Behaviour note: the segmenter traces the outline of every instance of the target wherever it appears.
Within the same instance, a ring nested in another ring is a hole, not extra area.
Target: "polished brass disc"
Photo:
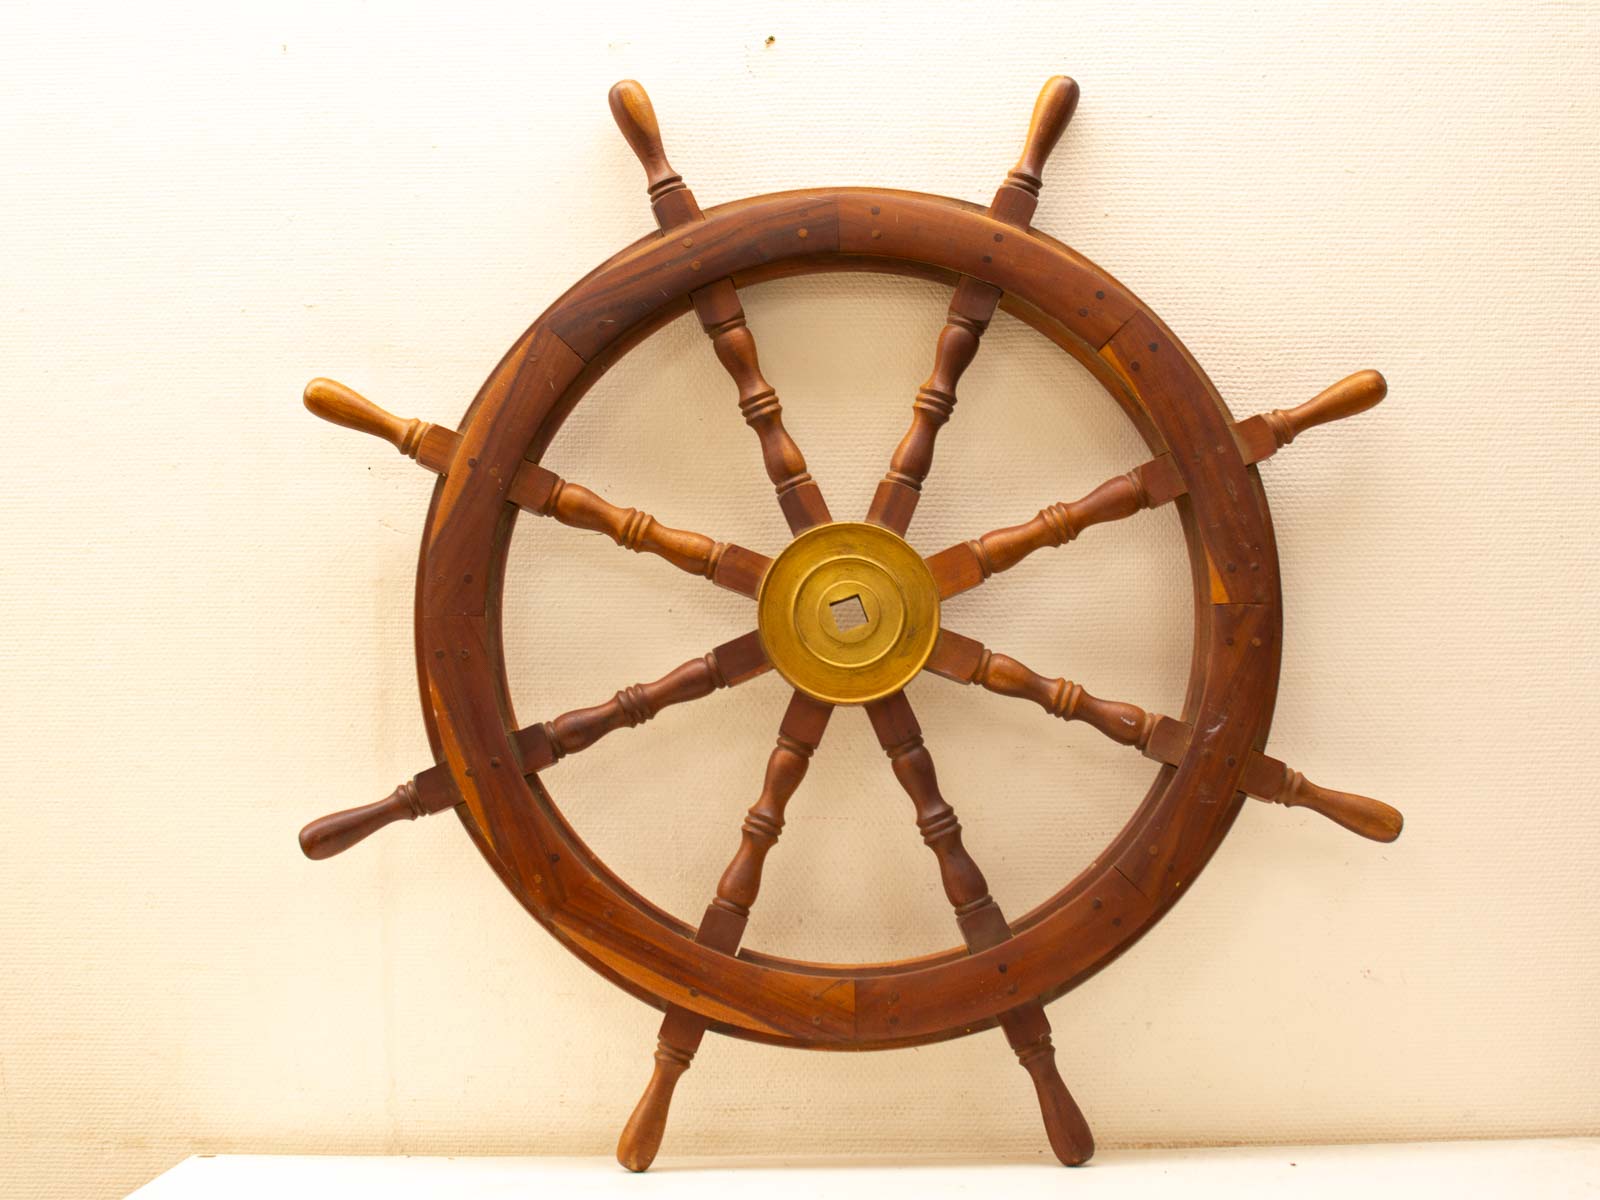
[[[939,630],[938,588],[925,562],[903,539],[883,527],[866,523],[840,522],[817,526],[802,533],[775,559],[762,580],[758,597],[758,622],[762,643],[773,666],[795,687],[820,700],[835,704],[863,704],[898,692],[922,669],[933,649]]]

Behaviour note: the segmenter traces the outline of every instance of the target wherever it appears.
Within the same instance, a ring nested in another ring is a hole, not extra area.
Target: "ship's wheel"
[[[619,1141],[619,1161],[643,1171],[659,1149],[671,1094],[708,1030],[796,1048],[875,1049],[930,1043],[999,1025],[1036,1088],[1052,1149],[1068,1165],[1090,1158],[1091,1131],[1059,1075],[1044,1005],[1096,972],[1147,931],[1194,882],[1248,797],[1312,808],[1362,836],[1388,842],[1400,834],[1401,814],[1377,800],[1318,788],[1264,751],[1277,685],[1282,624],[1278,561],[1258,464],[1307,428],[1371,408],[1386,392],[1377,372],[1358,372],[1300,406],[1235,421],[1200,367],[1161,321],[1107,273],[1031,226],[1045,161],[1077,107],[1077,84],[1056,76],[1042,88],[1020,158],[987,208],[943,197],[877,189],[811,189],[756,197],[703,211],[666,159],[648,96],[631,80],[611,89],[611,111],[644,168],[659,230],[612,257],[552,304],[497,365],[456,430],[390,415],[343,386],[319,378],[305,389],[306,406],[323,418],[385,438],[439,477],[423,536],[416,594],[416,654],[433,764],[380,802],[313,821],[299,836],[306,855],[325,859],[392,821],[453,809],[505,885],[560,942],[606,978],[664,1013],[651,1079]],[[863,708],[934,856],[963,944],[932,956],[859,966],[789,960],[740,946],[765,859],[837,706]],[[1049,716],[1086,723],[1159,764],[1138,811],[1090,867],[1029,913],[1003,916],[942,792],[904,686],[921,671],[1034,702]],[[561,759],[675,706],[771,673],[793,691],[757,797],[741,824],[738,848],[697,928],[651,904],[589,851],[545,785]],[[519,510],[597,532],[753,600],[752,629],[600,704],[519,727],[512,714],[500,636],[500,597],[512,526]],[[584,392],[619,356],[692,307],[733,383],[794,539],[775,556],[668,527],[548,471],[539,460]],[[790,275],[844,270],[916,275],[955,287],[929,378],[915,394],[910,423],[862,521],[834,516],[788,432],[740,304],[738,287]],[[1193,663],[1181,716],[1162,716],[1038,673],[946,624],[944,602],[1097,525],[1170,504],[1185,533],[1194,593]],[[1005,307],[1085,365],[1128,414],[1153,457],[1080,498],[923,558],[904,540],[963,376],[997,307]]]

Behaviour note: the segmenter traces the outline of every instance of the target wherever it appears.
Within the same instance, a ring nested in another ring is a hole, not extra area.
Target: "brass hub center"
[[[875,524],[838,522],[817,526],[802,533],[775,559],[762,580],[758,596],[758,622],[762,643],[773,666],[795,687],[816,698],[834,704],[863,704],[895,693],[918,674],[931,654],[939,632],[939,599],[934,577],[920,556],[901,537]]]

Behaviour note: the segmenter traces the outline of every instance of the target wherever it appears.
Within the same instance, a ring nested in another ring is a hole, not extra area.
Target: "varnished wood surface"
[[[950,598],[1017,564],[1039,549],[1064,545],[1093,525],[1119,520],[1175,500],[1188,489],[1170,454],[1162,455],[1105,482],[1077,502],[1051,504],[1026,523],[1003,528],[945,549],[927,559],[939,586],[941,599]],[[1306,402],[1287,411],[1279,409],[1236,423],[1231,430],[1245,463],[1252,464],[1269,457],[1307,429],[1363,412],[1379,403],[1388,390],[1381,374],[1367,369],[1347,377]]]
[[[969,274],[960,280],[948,309],[947,320],[936,341],[933,369],[914,399],[911,426],[894,451],[888,471],[876,491],[866,518],[904,535],[910,523],[932,463],[937,434],[955,410],[957,383],[975,358],[981,338],[992,319],[1002,294],[999,288]],[[987,214],[1005,225],[1026,230],[1037,204],[1045,161],[1060,139],[1077,106],[1079,90],[1075,81],[1058,75],[1046,81],[1037,98],[1019,160],[999,188]],[[1003,245],[1005,233],[995,233],[993,242]],[[873,236],[881,239],[881,228]]]
[[[1194,734],[1190,725],[1128,703],[1098,699],[1067,678],[1047,678],[1007,655],[993,652],[978,642],[945,627],[926,670],[957,682],[976,684],[997,694],[1030,700],[1054,717],[1084,722],[1114,741],[1138,748],[1156,761],[1176,766],[1182,763]],[[1391,842],[1401,834],[1404,819],[1394,807],[1368,797],[1318,787],[1281,762],[1258,751],[1250,751],[1241,775],[1240,790],[1254,797],[1292,807],[1303,806],[1372,841]]]
[[[766,769],[761,791],[740,828],[740,845],[721,878],[696,934],[696,942],[729,955],[737,950],[759,890],[765,858],[781,836],[787,804],[802,781],[832,715],[832,707],[794,691]],[[703,1014],[672,1004],[667,1010],[659,1032],[651,1079],[619,1137],[617,1159],[630,1170],[643,1171],[652,1163],[660,1147],[676,1082],[691,1062],[711,1021]]]
[[[963,843],[959,820],[940,790],[933,761],[908,698],[902,692],[868,706],[867,712],[875,733],[915,809],[917,828],[937,860],[944,888],[968,952],[980,952],[1005,945],[1012,933],[977,863]],[[1075,1166],[1089,1160],[1094,1150],[1088,1124],[1057,1070],[1049,1023],[1038,1000],[1027,1000],[996,1015],[1011,1047],[1034,1083],[1050,1144],[1062,1163]]]
[[[668,160],[651,100],[632,80],[611,90],[612,115],[641,164],[659,232],[614,255],[556,302],[495,368],[457,433],[421,420],[398,418],[329,379],[307,386],[306,406],[327,419],[380,437],[440,476],[429,513],[417,584],[417,648],[426,724],[437,762],[382,800],[314,821],[300,835],[307,856],[330,857],[386,824],[453,808],[501,878],[539,922],[599,973],[664,1011],[649,1083],[619,1141],[618,1160],[634,1171],[648,1166],[661,1143],[671,1098],[708,1029],[789,1045],[850,1049],[919,1044],[999,1024],[1035,1087],[1051,1146],[1064,1164],[1088,1160],[1094,1139],[1059,1073],[1044,1004],[1105,965],[1155,923],[1202,868],[1236,815],[1242,794],[1314,810],[1369,839],[1392,840],[1402,829],[1399,812],[1373,799],[1319,787],[1263,750],[1275,695],[1281,625],[1273,532],[1254,465],[1309,428],[1371,408],[1386,391],[1377,372],[1359,372],[1304,403],[1234,423],[1210,383],[1168,329],[1112,278],[1031,226],[1046,161],[1078,105],[1077,84],[1055,76],[1039,92],[1021,154],[987,208],[939,198],[867,189],[832,189],[757,198],[705,211]],[[951,597],[1093,527],[1172,503],[1184,530],[1194,588],[1195,648],[1182,718],[1094,695],[945,628],[926,669],[1088,725],[1162,764],[1139,811],[1092,866],[1037,908],[1008,923],[969,850],[904,693],[871,702],[867,713],[936,863],[964,945],[922,958],[863,965],[795,962],[740,947],[762,871],[832,710],[796,691],[733,856],[697,929],[658,909],[609,871],[569,826],[538,773],[616,732],[768,670],[760,634],[750,633],[601,703],[514,730],[499,623],[506,550],[518,509],[593,532],[751,597],[771,562],[765,555],[666,524],[558,476],[539,462],[567,414],[616,359],[679,313],[693,309],[728,375],[792,533],[833,519],[761,366],[737,287],[812,271],[865,268],[949,281],[955,292],[908,427],[872,500],[867,519],[903,535],[933,466],[935,443],[992,316],[1002,305],[1067,349],[1109,389],[1148,443],[1153,457],[1074,502],[1049,504],[1029,520],[957,544],[927,560],[940,596]]]
[[[705,211],[693,226],[693,248],[664,236],[644,239],[583,280],[514,348],[475,403],[461,443],[481,465],[492,445],[545,446],[593,376],[589,369],[689,305],[707,276],[746,284],[812,270],[880,268],[946,280],[973,279],[999,289],[1003,303],[1079,358],[1108,386],[1152,446],[1186,529],[1196,586],[1196,653],[1184,718],[1196,734],[1181,766],[1162,771],[1136,816],[1097,867],[1015,922],[1007,950],[1018,985],[1047,1000],[1109,960],[1172,903],[1162,874],[1192,878],[1233,818],[1235,782],[1194,764],[1264,740],[1277,662],[1276,572],[1270,530],[1245,448],[1231,437],[1225,409],[1177,340],[1113,280],[1044,235],[1006,225],[971,205],[903,193],[844,189],[759,198]],[[904,963],[865,967],[793,963],[751,950],[704,961],[679,943],[694,932],[636,895],[585,850],[541,786],[518,802],[511,786],[492,775],[463,789],[463,810],[497,869],[533,912],[601,972],[657,1004],[684,1003],[729,1033],[809,1045],[840,1045],[840,1015],[848,1010],[849,1045],[903,1045],[985,1026],[1005,1010],[998,1001],[959,984],[979,979],[978,956],[947,952]],[[492,752],[505,703],[496,599],[508,526],[501,489],[458,471],[446,477],[436,498],[419,586],[419,636],[437,751],[459,783],[461,766]],[[579,926],[590,896],[608,896],[617,907],[614,928]],[[830,1002],[800,1001],[789,1017],[807,977],[824,982]],[[888,1000],[887,978],[915,981],[915,1001]],[[679,984],[680,975],[716,981],[691,997]],[[546,870],[553,843],[565,846],[558,869]],[[680,964],[669,977],[658,968],[666,957]],[[1098,889],[1099,906],[1080,907]]]
[[[923,267],[933,276],[969,265],[1022,304],[1067,310],[1053,338],[1100,362],[1163,453],[1172,438],[1155,434],[1168,420],[1180,434],[1197,392],[1216,419],[1192,435],[1196,444],[1214,445],[1227,423],[1219,402],[1180,352],[1173,372],[1140,377],[1111,356],[1107,344],[1137,311],[1126,291],[1066,250],[1032,235],[994,244],[990,235],[999,223],[970,207],[902,193],[837,192],[780,197],[709,210],[696,236],[720,272],[749,280],[760,270],[789,275],[815,256],[818,269],[837,269],[836,247],[858,237],[857,252],[887,245],[907,271]],[[696,1008],[728,1032],[813,1045],[841,1044],[826,1034],[845,980],[851,984],[850,1044],[903,1044],[991,1024],[1006,1001],[960,984],[996,968],[981,955],[942,954],[902,968],[854,968],[789,963],[745,948],[736,959],[709,958],[684,974],[717,983],[692,997],[654,969],[632,959],[628,935],[596,927],[605,944],[577,938],[552,897],[565,870],[549,874],[532,869],[532,851],[519,855],[542,880],[528,883],[494,846],[498,834],[492,821],[484,839],[520,895],[586,958],[642,996]],[[1095,876],[1077,880],[1045,906],[1012,921],[1019,993],[1048,997],[1088,974],[1134,937],[1171,901],[1162,888],[1130,889],[1120,874],[1100,878],[1101,907],[1091,907]],[[566,328],[592,358],[651,320],[650,312],[699,287],[698,275],[675,242],[655,237],[624,253],[557,305],[541,328]],[[692,940],[694,930],[651,908],[582,851],[556,810],[497,795],[496,805],[533,813],[569,846],[560,866],[591,873],[615,898],[617,912],[638,911],[658,944]],[[1190,878],[1231,820],[1235,807],[1226,803],[1195,810],[1204,825],[1162,838],[1158,863],[1181,862]],[[528,368],[514,354],[490,384],[471,424],[486,421],[489,409],[520,417],[526,444],[549,441],[539,411],[556,411],[557,403],[521,405],[492,400]],[[1256,738],[1252,706],[1268,700],[1271,686],[1218,686],[1214,705],[1228,707],[1211,741]],[[1170,813],[1187,811],[1188,803],[1170,775],[1161,777],[1131,826],[1130,843],[1152,820],[1171,830]],[[793,1023],[770,997],[793,991],[804,977],[831,999],[825,1012],[803,1006]],[[1208,568],[1197,666],[1204,678],[1215,647]],[[1242,515],[1232,502],[1207,528],[1210,539],[1249,537],[1229,532]],[[1207,480],[1230,469],[1222,456],[1190,467],[1189,475]],[[883,987],[874,981],[900,974],[919,982],[912,992]],[[1276,637],[1266,640],[1261,665],[1275,671]],[[1254,503],[1257,490],[1243,475],[1232,491]],[[804,240],[793,236],[799,219],[823,230]],[[1063,939],[1073,947],[1067,954],[1033,952]],[[966,246],[1000,247],[987,264]],[[722,233],[723,220],[739,225],[748,236],[735,238]],[[488,552],[494,556],[496,524],[484,525]],[[453,518],[436,513],[430,537]],[[583,373],[582,359],[570,364],[571,380]],[[1158,323],[1139,332],[1169,337]],[[1254,619],[1276,621],[1274,608],[1269,607]],[[452,675],[464,671],[448,656],[444,661]],[[882,225],[882,237],[870,238],[874,219]],[[825,234],[831,225],[837,240],[830,248]],[[694,961],[693,947],[675,953]],[[1168,379],[1186,373],[1186,384]],[[1233,470],[1245,469],[1235,454]]]

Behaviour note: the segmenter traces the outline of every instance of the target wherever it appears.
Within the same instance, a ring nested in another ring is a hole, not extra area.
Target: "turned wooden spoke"
[[[530,775],[590,746],[608,734],[650,720],[663,709],[707,696],[718,689],[736,686],[770,669],[757,632],[751,632],[692,659],[655,681],[624,688],[603,704],[564,713],[549,721],[526,726],[510,736],[520,758],[522,773]],[[320,817],[300,830],[300,846],[308,858],[321,859],[338,854],[388,824],[444,811],[463,802],[446,762],[423,771],[382,801]]]
[[[754,598],[771,559],[736,544],[715,541],[707,535],[666,527],[641,510],[616,506],[583,486],[565,480],[537,463],[523,462],[506,490],[507,500],[536,515],[549,516],[570,527],[601,532],[628,549],[657,556],[684,571],[704,577],[729,590]],[[416,419],[408,420],[394,416],[345,386],[319,378],[306,386],[305,406],[326,420],[383,438],[435,473],[449,474],[460,438],[454,431]]]
[[[1065,678],[1045,678],[1009,656],[990,651],[980,643],[945,628],[925,669],[958,682],[975,684],[1002,695],[1030,700],[1057,718],[1084,722],[1120,744],[1134,746],[1158,763],[1181,764],[1194,731],[1189,724],[1125,703],[1099,699]],[[1253,750],[1246,758],[1238,789],[1253,797],[1290,806],[1305,806],[1367,839],[1388,843],[1399,837],[1404,817],[1390,805],[1368,797],[1318,787],[1280,761]]]
[[[570,527],[605,533],[619,545],[634,551],[653,554],[684,571],[704,577],[729,590],[754,598],[770,561],[768,557],[732,543],[718,542],[703,534],[666,527],[641,510],[616,506],[583,486],[565,480],[535,463],[525,463],[517,472],[507,498],[530,511],[553,518]]]
[[[977,953],[1000,945],[1011,937],[1010,927],[989,891],[984,875],[964,845],[957,816],[940,791],[934,765],[908,698],[901,692],[866,706],[876,736],[889,758],[896,776],[913,803],[923,840],[936,855],[944,888],[969,952]],[[1073,1166],[1093,1156],[1093,1140],[1088,1125],[1057,1070],[1049,1023],[1038,1000],[1025,1000],[997,1017],[1011,1047],[1034,1083],[1050,1143],[1062,1162]]]
[[[782,832],[786,805],[805,776],[811,758],[824,733],[833,708],[796,690],[780,727],[777,744],[769,758],[760,795],[742,822],[740,846],[718,883],[715,897],[703,916],[695,940],[730,956],[737,950],[760,886],[764,860]],[[704,1015],[670,1004],[659,1031],[652,1075],[618,1142],[617,1160],[632,1171],[645,1171],[658,1153],[676,1083],[690,1065],[710,1022]]]
[[[1063,546],[1091,526],[1126,518],[1140,511],[1165,505],[1188,489],[1170,454],[1164,454],[1104,483],[1076,502],[1052,504],[1027,522],[988,533],[976,539],[954,545],[927,558],[943,599],[954,596],[1013,566],[1039,549]],[[1265,460],[1308,429],[1366,411],[1384,399],[1387,384],[1377,371],[1365,370],[1349,376],[1295,408],[1259,414],[1236,423],[1231,430],[1246,464]]]
[[[792,533],[832,519],[820,491],[809,473],[804,456],[783,423],[781,403],[761,371],[755,342],[732,279],[720,278],[690,293],[693,306],[718,358],[737,386],[739,410],[758,438],[765,468]],[[610,90],[610,107],[621,132],[645,169],[653,211],[661,230],[679,233],[686,248],[693,245],[692,228],[704,219],[696,199],[666,158],[654,107],[642,86],[632,80],[620,82]]]
[[[924,841],[936,856],[946,896],[955,910],[958,924],[971,949],[985,949],[1009,937],[1009,929],[989,891],[984,875],[963,844],[959,819],[939,790],[935,768],[909,701],[902,692],[865,706],[873,729],[890,762],[896,777],[916,808],[916,822]]]
[[[1156,718],[1133,705],[1104,701],[1089,694],[1079,685],[1063,678],[1047,679],[1007,655],[994,653],[975,640],[943,628],[925,670],[962,683],[976,684],[999,694],[1031,700],[1053,716],[1087,723],[1115,741],[1144,749],[1148,744]]]
[[[981,338],[993,316],[1002,294],[999,288],[965,275],[958,285],[936,345],[933,369],[914,399],[911,425],[892,455],[889,469],[875,493],[867,519],[904,534],[913,516],[923,483],[932,467],[935,439],[955,408],[958,381],[974,359]],[[1063,133],[1077,105],[1079,91],[1075,81],[1059,75],[1046,82],[1037,99],[1021,157],[997,191],[988,215],[1025,231],[1037,205],[1044,163]]]

